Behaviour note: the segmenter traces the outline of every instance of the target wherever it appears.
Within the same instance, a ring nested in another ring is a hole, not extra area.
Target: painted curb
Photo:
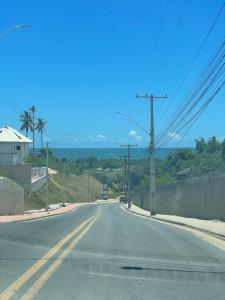
[[[0,221],[0,224],[12,223],[13,221],[13,223],[20,222],[25,222],[35,220],[48,218],[55,217],[60,215],[64,215],[70,213],[74,211],[80,207],[82,206],[78,206],[74,208],[69,211],[63,212],[60,213],[60,212],[53,215],[48,215],[37,217],[27,219],[15,220],[14,220],[3,222]]]

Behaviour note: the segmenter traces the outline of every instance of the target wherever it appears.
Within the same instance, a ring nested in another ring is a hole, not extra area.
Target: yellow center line
[[[98,214],[84,229],[67,247],[59,257],[52,264],[39,278],[30,288],[24,295],[21,299],[22,300],[29,300],[36,296],[36,295],[43,286],[49,279],[62,263],[65,258],[74,250],[81,240],[98,218],[99,218],[100,214]]]
[[[39,269],[43,267],[64,245],[78,233],[89,223],[96,218],[99,214],[99,207],[98,210],[96,214],[90,218],[85,221],[66,236],[56,244],[44,255],[34,264],[17,279],[7,288],[0,294],[0,299],[3,300],[7,300],[11,298],[17,291],[20,287],[24,285],[29,279],[37,273]]]

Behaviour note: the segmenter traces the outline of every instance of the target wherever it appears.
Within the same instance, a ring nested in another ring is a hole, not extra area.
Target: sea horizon
[[[50,152],[51,151],[55,157],[62,159],[62,158],[71,159],[75,160],[81,158],[95,157],[98,159],[121,159],[121,156],[127,155],[128,150],[124,147],[109,147],[95,148],[97,147],[89,148],[85,147],[67,148],[59,147],[61,148],[50,148]],[[145,159],[149,157],[149,147],[131,147],[131,159]],[[155,150],[155,157],[159,159],[164,159],[170,153],[175,151],[175,148],[160,148]]]

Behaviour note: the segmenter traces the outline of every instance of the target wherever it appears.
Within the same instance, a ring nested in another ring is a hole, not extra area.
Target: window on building
[[[16,150],[20,150],[22,148],[20,146],[16,146]]]

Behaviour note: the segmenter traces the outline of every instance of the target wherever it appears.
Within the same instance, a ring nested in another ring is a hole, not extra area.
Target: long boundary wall
[[[157,212],[161,214],[176,215],[195,218],[206,219],[217,219],[225,221],[225,175],[207,175],[199,177],[194,177],[178,183],[158,187],[156,192]],[[149,194],[147,193],[140,192],[133,194],[132,199],[134,203],[143,208],[149,210],[150,205],[149,200]]]

